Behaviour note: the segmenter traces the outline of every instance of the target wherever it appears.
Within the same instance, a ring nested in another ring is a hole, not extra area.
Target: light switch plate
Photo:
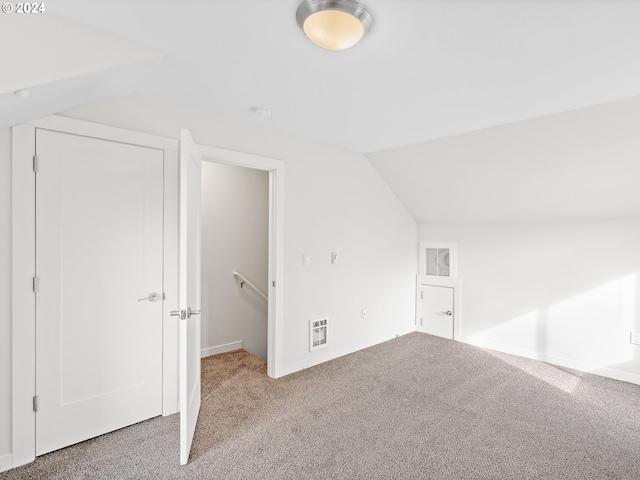
[[[303,266],[310,266],[311,258],[312,257],[308,254],[304,254],[303,257]]]

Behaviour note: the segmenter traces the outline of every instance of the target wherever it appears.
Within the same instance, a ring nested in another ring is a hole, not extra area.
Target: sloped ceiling
[[[253,105],[272,109],[271,126],[362,153],[378,151],[629,97],[640,94],[640,2],[616,0],[366,0],[374,21],[368,36],[351,49],[341,52],[324,51],[307,40],[297,26],[294,13],[301,0],[56,0],[47,5],[50,12],[165,53],[169,61],[162,73],[138,88],[143,93],[155,95],[222,114],[257,121],[249,110]]]
[[[640,219],[640,96],[634,98],[491,128],[367,155],[369,159],[418,222],[473,222],[599,220]]]
[[[0,51],[0,64],[2,68],[0,78],[0,127],[5,127],[61,111],[76,106],[129,92],[161,64],[164,53],[128,40],[56,16],[47,12],[40,14],[0,14],[0,45],[5,46]],[[13,92],[26,88],[29,92],[29,98],[16,97]]]
[[[437,150],[441,158],[430,163],[450,174],[451,167],[436,148],[418,146],[435,140],[437,145],[466,144],[462,134],[581,109],[640,96],[640,1],[614,0],[363,0],[373,15],[372,30],[358,45],[344,52],[327,52],[310,43],[296,26],[295,12],[300,0],[57,0],[47,3],[47,13],[20,18],[16,14],[0,16],[0,38],[6,46],[28,41],[35,56],[27,63],[25,53],[0,51],[0,60],[11,81],[0,82],[0,123],[7,126],[36,113],[49,113],[125,93],[136,92],[299,135],[368,155],[392,188],[419,220],[476,218],[473,202],[450,209],[450,215],[423,212],[417,203],[437,200],[420,196],[428,180],[415,185],[416,178],[424,173],[425,165],[412,165]],[[486,169],[502,168],[492,174],[510,186],[526,180],[534,193],[544,190],[544,180],[553,177],[556,164],[547,166],[547,171],[521,179],[527,156],[506,167],[488,162]],[[36,98],[16,99],[11,91],[43,83],[59,87]],[[256,106],[272,109],[271,118],[256,117],[249,109]],[[530,217],[553,216],[557,209],[549,206],[530,213]],[[66,28],[38,27],[46,20],[68,22]],[[504,200],[522,191],[490,190]],[[461,191],[475,191],[473,182],[466,189],[463,175],[457,179]],[[566,215],[584,218],[585,211],[571,207]],[[512,218],[514,213],[498,215],[498,208],[492,218]],[[469,167],[459,159],[459,169]],[[455,213],[464,207],[467,214]]]

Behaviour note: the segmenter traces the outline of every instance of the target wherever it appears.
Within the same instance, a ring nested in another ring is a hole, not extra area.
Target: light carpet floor
[[[416,332],[277,380],[267,378],[265,362],[241,350],[203,359],[202,407],[189,465],[178,466],[178,415],[153,419],[38,458],[34,463],[0,474],[1,479],[474,479],[640,479],[640,386],[494,352]]]

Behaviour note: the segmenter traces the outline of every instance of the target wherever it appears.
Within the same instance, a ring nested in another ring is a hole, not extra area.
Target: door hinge
[[[33,157],[33,170],[36,174],[38,171],[39,164],[38,160],[38,157],[39,156],[35,155]]]
[[[275,287],[276,287],[276,281],[272,281],[272,286]]]
[[[38,396],[34,396],[33,399],[33,412],[37,412],[38,410]]]
[[[420,325],[423,326],[423,318],[421,318],[420,321]]]
[[[33,282],[32,286],[33,290],[34,293],[38,293],[39,289],[39,277],[35,276],[33,278]]]
[[[423,299],[423,291],[421,291],[420,294],[420,298]]]

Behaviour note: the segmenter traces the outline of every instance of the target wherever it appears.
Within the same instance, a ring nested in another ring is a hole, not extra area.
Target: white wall
[[[366,159],[360,155],[281,133],[264,126],[208,114],[195,109],[183,108],[140,96],[130,96],[68,112],[70,116],[177,139],[181,127],[189,128],[198,143],[285,160],[286,167],[285,216],[285,238],[283,374],[320,363],[414,330],[414,318],[417,224]],[[2,129],[0,136],[0,255],[2,262],[0,277],[0,460],[10,452],[10,354],[10,234],[11,190],[9,132]],[[308,352],[308,320],[326,315],[331,318],[330,347],[313,353]],[[333,266],[330,262],[330,254],[335,251],[341,253],[341,264]],[[312,266],[302,268],[303,253],[312,254]],[[359,317],[362,306],[370,309],[366,321]],[[382,312],[382,303],[388,305],[388,311]]]
[[[11,143],[10,129],[0,129],[0,472],[2,468],[2,456],[11,453],[11,350],[11,214]]]
[[[269,175],[267,171],[203,162],[202,172],[202,349],[207,353],[218,353],[208,349],[241,341],[245,350],[266,360],[267,356],[267,302],[247,286],[243,288],[231,272],[239,271],[263,292],[268,292],[268,257]]]
[[[140,95],[131,95],[65,112],[68,116],[174,138],[178,136],[180,128],[188,128],[197,143],[280,159],[285,162],[285,239],[283,373],[292,372],[394,337],[415,330],[416,225],[415,221],[364,156],[271,129],[267,121],[256,123],[214,115],[197,109],[188,108]],[[315,352],[308,350],[308,321],[322,316],[330,317],[329,347]],[[337,252],[341,255],[340,265],[331,265],[330,252]],[[302,254],[312,255],[311,267],[302,267]],[[366,320],[360,317],[361,307],[368,307],[369,314]],[[383,314],[382,304],[388,305]]]
[[[462,308],[461,339],[467,342],[593,372],[612,377],[640,383],[640,347],[629,344],[629,333],[640,329],[640,220],[619,221],[524,223],[435,223],[419,225],[419,240],[424,241],[450,241],[458,243],[458,274],[462,281]]]

